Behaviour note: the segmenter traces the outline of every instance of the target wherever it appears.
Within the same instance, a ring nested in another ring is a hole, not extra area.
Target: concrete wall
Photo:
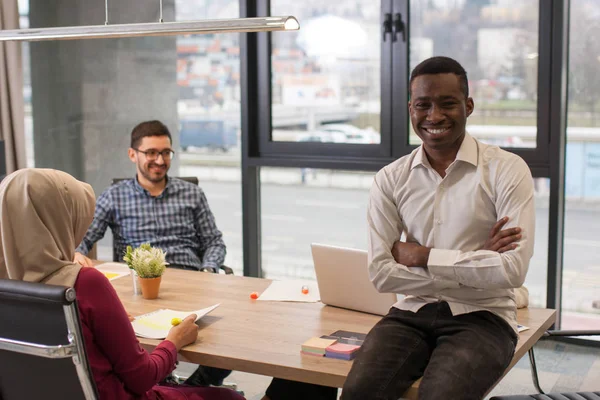
[[[135,169],[127,157],[131,130],[138,122],[157,118],[167,124],[174,135],[174,148],[178,149],[178,139],[176,53],[176,36],[114,39],[99,39],[34,42],[30,45],[35,166],[61,169],[93,185],[97,194],[107,187],[113,177],[133,176]],[[30,27],[44,27],[105,24],[104,2],[96,0],[30,0]],[[109,23],[137,23],[158,21],[158,3],[145,0],[109,1]],[[174,0],[163,0],[163,17],[165,21],[173,21],[175,13]],[[172,170],[176,175],[178,163],[175,158]]]

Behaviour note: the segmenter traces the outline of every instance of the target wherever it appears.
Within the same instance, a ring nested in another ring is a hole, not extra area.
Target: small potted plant
[[[134,249],[129,245],[123,259],[127,264],[137,275],[143,298],[148,299],[154,299],[158,297],[161,278],[168,264],[165,259],[165,252],[158,248],[153,248],[149,243],[145,243]]]

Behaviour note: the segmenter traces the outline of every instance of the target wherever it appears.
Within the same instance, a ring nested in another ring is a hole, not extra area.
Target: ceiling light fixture
[[[162,0],[160,0],[160,16],[158,22],[150,23],[122,24],[108,24],[108,0],[105,0],[105,25],[80,26],[45,28],[37,28],[10,30],[0,30],[0,41],[29,41],[116,38],[147,36],[160,36],[192,34],[238,33],[299,30],[299,23],[294,16],[283,16],[244,18],[222,19],[195,21],[163,22],[162,13]]]

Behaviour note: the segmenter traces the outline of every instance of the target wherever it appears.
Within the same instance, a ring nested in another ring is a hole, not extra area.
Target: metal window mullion
[[[398,158],[410,153],[416,146],[409,144],[409,138],[410,134],[408,108],[407,103],[409,99],[409,51],[410,45],[411,23],[409,0],[393,1],[393,8],[392,12],[401,14],[405,20],[406,40],[397,40],[393,42],[392,51],[392,65],[388,68],[391,68],[392,88],[391,104],[389,106],[392,111],[392,127],[391,131],[392,149],[392,154],[393,158]]]
[[[259,155],[261,135],[265,136],[267,142],[270,135],[270,112],[264,105],[266,100],[268,105],[271,99],[264,100],[270,91],[270,81],[267,81],[266,87],[260,89],[259,80],[260,61],[259,48],[264,48],[264,41],[268,39],[265,34],[250,33],[241,35],[240,45],[241,49],[240,59],[241,89],[241,117],[242,137],[241,142],[242,158],[241,162],[242,190],[243,269],[245,276],[260,277],[262,273],[261,262],[261,233],[260,168],[250,165],[250,159]],[[269,4],[262,0],[258,0],[262,3],[258,5],[256,0],[240,0],[240,17],[251,17],[261,14],[268,15],[262,11],[269,9]],[[258,44],[263,42],[262,46]]]
[[[550,94],[549,134],[550,138],[550,157],[553,161],[550,165],[550,190],[548,244],[547,295],[547,307],[557,309],[557,328],[560,328],[561,320],[562,294],[563,254],[565,198],[565,164],[566,142],[567,108],[568,49],[569,41],[569,0],[553,0],[551,5],[552,9],[550,46],[552,50],[550,82],[552,82]]]

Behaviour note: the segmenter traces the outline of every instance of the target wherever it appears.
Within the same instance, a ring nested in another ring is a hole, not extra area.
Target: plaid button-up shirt
[[[164,191],[158,196],[152,197],[149,192],[140,186],[136,178],[122,181],[109,187],[98,197],[93,221],[77,251],[83,254],[87,254],[95,242],[103,237],[108,226],[112,230],[116,249],[120,261],[128,246],[137,247],[143,243],[148,243],[165,251],[167,263],[194,268],[219,268],[224,261],[226,250],[221,233],[218,229],[204,193],[197,185],[175,178],[168,178]]]

